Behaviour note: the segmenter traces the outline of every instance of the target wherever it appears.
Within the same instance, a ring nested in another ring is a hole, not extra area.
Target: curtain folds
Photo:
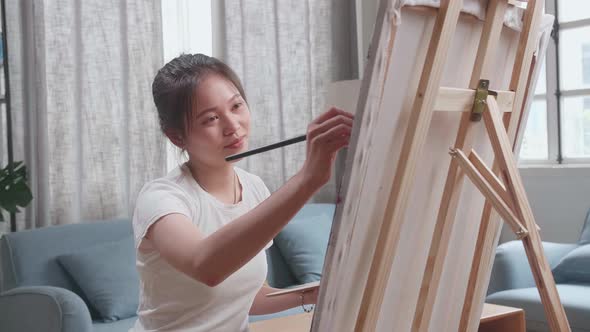
[[[24,0],[20,1],[7,1],[7,28],[15,156],[15,160],[24,160],[29,170],[29,181],[35,198],[24,213],[18,214],[18,229],[30,228],[131,215],[136,195],[146,181],[165,173],[165,145],[157,121],[157,116],[151,95],[151,83],[156,72],[162,66],[161,5],[159,0],[84,0]]]
[[[223,58],[236,72],[243,82],[252,114],[252,129],[250,147],[257,147],[304,134],[310,121],[326,110],[325,97],[328,84],[335,81],[356,78],[356,49],[354,19],[354,1],[318,0],[292,1],[278,0],[225,0],[223,14],[224,30]],[[261,177],[272,192],[279,187],[301,167],[305,159],[305,143],[301,143],[247,158],[240,165]],[[336,176],[313,199],[320,202],[335,202]]]

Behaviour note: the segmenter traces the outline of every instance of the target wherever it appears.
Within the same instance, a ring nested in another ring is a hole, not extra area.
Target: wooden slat
[[[445,87],[441,87],[438,93],[434,106],[434,111],[463,112],[471,112],[475,95],[475,90],[471,89],[466,89]],[[514,92],[510,91],[497,91],[498,95],[496,98],[498,105],[503,112],[510,112],[512,111],[514,96]]]
[[[450,153],[452,157],[457,159],[460,167],[482,193],[491,203],[499,214],[507,221],[514,232],[520,236],[526,236],[527,232],[525,228],[501,197],[485,178],[479,172],[463,152],[461,149],[453,149]]]
[[[538,37],[539,27],[543,11],[543,2],[540,0],[529,0],[524,18],[524,24],[519,39],[519,47],[517,51],[510,84],[510,90],[516,93],[513,105],[514,109],[512,113],[515,116],[510,116],[510,123],[508,127],[508,136],[511,141],[516,137],[516,133],[519,128],[518,124],[522,115],[522,109],[526,95],[532,63],[534,53],[538,45]],[[515,142],[512,142],[513,147]]]
[[[510,209],[512,210],[514,205],[513,198],[511,194],[506,189],[498,177],[487,167],[483,161],[476,152],[472,150],[468,157],[473,165],[488,182],[492,187],[499,195]]]
[[[437,16],[435,27],[433,32],[408,125],[394,180],[391,189],[383,223],[381,228],[363,297],[355,330],[360,331],[373,331],[376,326],[388,279],[390,274],[394,251],[398,241],[399,231],[412,184],[417,161],[422,150],[431,121],[435,98],[438,92],[446,58],[462,6],[462,0],[443,2]]]
[[[487,102],[488,111],[484,112],[484,119],[500,168],[505,169],[508,179],[506,186],[508,190],[512,192],[515,198],[515,209],[530,234],[522,240],[533,274],[545,311],[546,317],[552,331],[557,332],[570,331],[569,324],[559,297],[549,264],[545,256],[532,211],[528,201],[512,150],[512,144],[505,130],[500,112],[493,98],[488,97]]]
[[[430,331],[430,318],[433,310],[448,249],[461,191],[463,178],[456,162],[452,159],[449,169],[440,205],[435,228],[432,236],[431,245],[428,256],[428,262],[425,268],[422,283],[412,327],[412,331]],[[495,70],[494,66],[495,54],[503,25],[503,18],[508,4],[503,0],[491,0],[489,4],[474,67],[471,77],[469,88],[475,89],[481,78],[490,77]],[[469,120],[470,115],[466,112],[462,117],[454,147],[468,150],[472,148],[475,132],[483,126],[475,124]],[[459,324],[463,325],[463,318]]]

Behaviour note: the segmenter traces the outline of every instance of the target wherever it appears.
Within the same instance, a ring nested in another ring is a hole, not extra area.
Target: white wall
[[[549,167],[521,168],[520,170],[530,204],[537,222],[541,229],[541,238],[546,241],[571,243],[577,241],[587,212],[590,207],[590,167]],[[514,239],[510,228],[506,226],[502,231],[501,242]]]
[[[530,203],[537,222],[541,229],[542,240],[558,242],[575,242],[578,238],[587,212],[590,207],[590,165],[583,165],[575,167],[554,167],[550,166],[521,168],[521,174]],[[371,39],[378,6],[379,0],[357,0],[357,12],[362,14],[357,16],[357,26],[361,27],[357,35],[359,39],[359,49],[358,54],[366,56]],[[514,238],[509,227],[504,227],[500,242],[504,242]]]

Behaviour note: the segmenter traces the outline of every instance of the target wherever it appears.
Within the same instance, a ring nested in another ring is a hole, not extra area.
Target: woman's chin
[[[225,158],[229,157],[230,156],[242,153],[247,151],[248,150],[248,146],[247,142],[243,142],[243,143],[240,147],[229,149],[225,149]],[[237,162],[243,159],[244,158],[241,158],[237,159],[229,161],[227,162],[233,163]]]

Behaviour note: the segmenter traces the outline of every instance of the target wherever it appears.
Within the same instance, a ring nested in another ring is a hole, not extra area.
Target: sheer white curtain
[[[18,215],[19,219],[18,229],[131,215],[135,198],[142,185],[148,180],[164,174],[166,161],[164,141],[158,129],[157,117],[151,94],[151,83],[156,72],[162,65],[161,5],[159,0],[23,0],[19,1],[6,1],[8,43],[14,136],[15,160],[24,160],[28,168],[34,199],[25,212]]]
[[[308,123],[326,109],[325,99],[328,83],[335,81],[356,78],[356,35],[354,15],[354,1],[321,0],[288,1],[284,0],[225,0],[221,15],[224,23],[221,34],[224,39],[222,50],[224,59],[236,72],[243,82],[252,114],[252,129],[250,147],[257,147],[300,135],[305,134]],[[242,167],[260,176],[273,192],[300,168],[305,158],[305,142],[247,158],[240,163]],[[336,181],[332,180],[313,200],[317,201],[334,202]]]

